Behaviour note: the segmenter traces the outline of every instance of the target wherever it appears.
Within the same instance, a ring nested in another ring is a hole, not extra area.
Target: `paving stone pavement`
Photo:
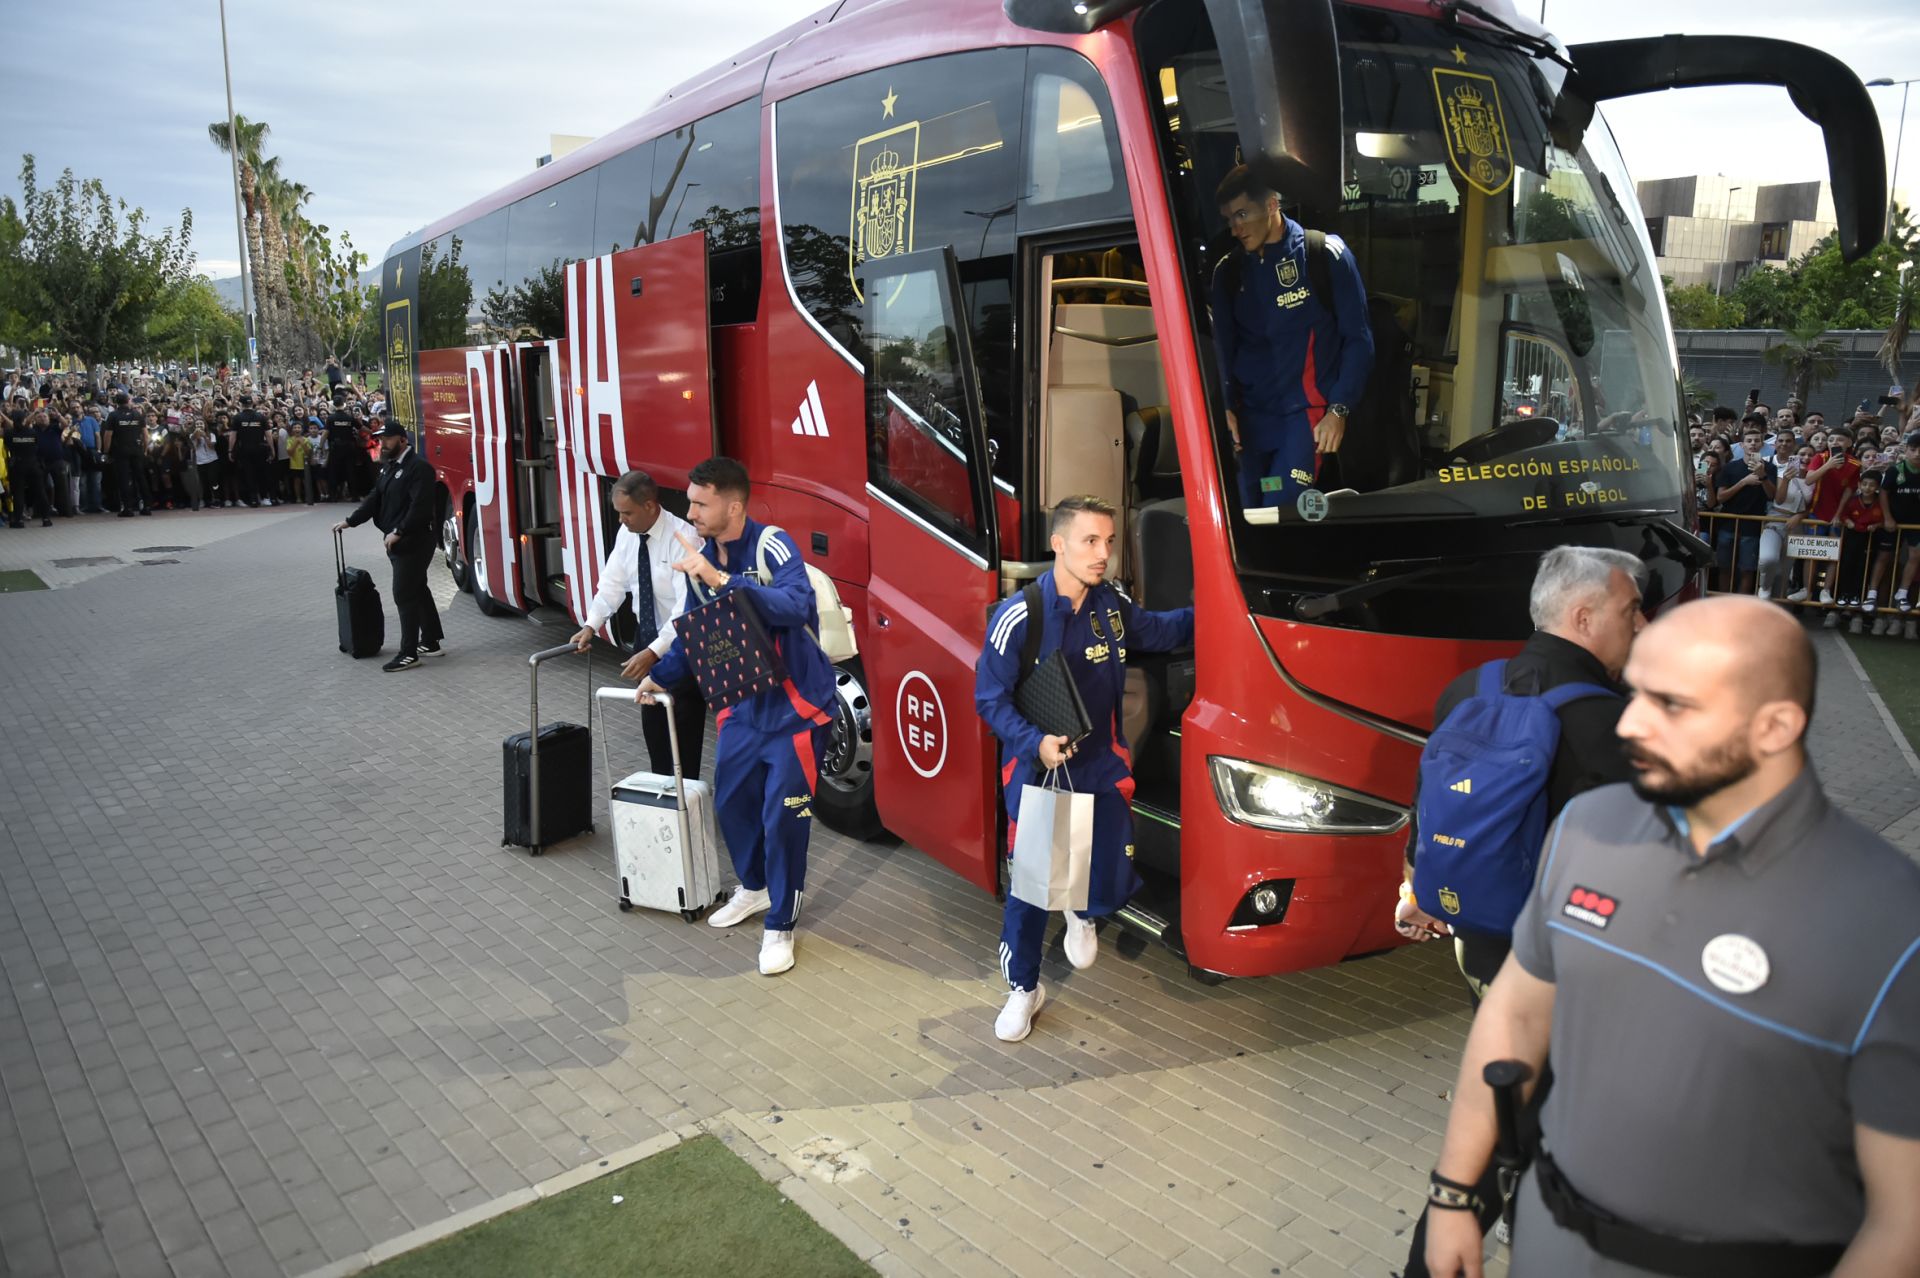
[[[0,640],[15,656],[0,675],[0,1136],[0,1273],[27,1275],[299,1274],[695,1121],[800,1174],[788,1187],[883,1273],[1384,1274],[1397,1267],[1437,1144],[1468,1013],[1446,953],[1434,946],[1293,976],[1202,988],[1162,951],[1073,973],[1055,947],[1044,972],[1055,997],[1028,1043],[994,1042],[996,905],[909,847],[853,843],[818,829],[797,972],[772,981],[754,973],[757,930],[723,932],[613,905],[608,834],[579,838],[536,858],[499,847],[499,739],[525,725],[526,653],[564,638],[560,629],[480,616],[435,567],[452,656],[397,678],[336,652],[328,526],[338,508],[73,521],[48,532],[0,533],[0,567],[182,544],[176,564],[112,567],[44,592],[0,597]],[[1826,635],[1815,757],[1839,801],[1920,854],[1920,788]],[[585,712],[586,663],[566,659],[541,675],[547,717]],[[378,565],[374,534],[355,530],[349,560]],[[634,724],[613,724],[616,747],[641,758]]]

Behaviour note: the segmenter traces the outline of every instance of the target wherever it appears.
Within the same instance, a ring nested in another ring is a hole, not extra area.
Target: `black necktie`
[[[649,534],[638,534],[639,541],[633,597],[636,623],[636,649],[648,646],[657,634],[658,627],[650,557],[648,548]]]

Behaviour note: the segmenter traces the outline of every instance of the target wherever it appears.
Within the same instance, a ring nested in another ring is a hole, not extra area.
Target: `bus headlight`
[[[1257,763],[1213,755],[1208,761],[1216,795],[1223,811],[1233,821],[1263,829],[1322,834],[1373,835],[1393,833],[1405,827],[1409,818],[1406,809],[1320,780]]]

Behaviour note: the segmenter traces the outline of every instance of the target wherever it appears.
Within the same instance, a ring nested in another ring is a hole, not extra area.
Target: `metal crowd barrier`
[[[1715,564],[1709,578],[1709,594],[1753,593],[1792,608],[1859,613],[1869,591],[1878,590],[1874,619],[1896,620],[1895,632],[1913,629],[1905,623],[1920,622],[1920,599],[1912,612],[1900,613],[1894,602],[1911,557],[1920,553],[1920,524],[1896,525],[1890,549],[1875,533],[1857,533],[1832,523],[1805,518],[1789,531],[1790,515],[1749,515],[1704,511],[1699,514],[1699,534],[1715,548]],[[1757,541],[1752,590],[1741,592],[1741,540]],[[1910,600],[1920,593],[1919,578],[1909,587]],[[1823,588],[1832,594],[1833,603],[1821,602]],[[1804,588],[1806,598],[1792,598]]]

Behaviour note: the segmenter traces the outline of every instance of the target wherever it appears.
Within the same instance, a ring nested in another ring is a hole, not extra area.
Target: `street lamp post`
[[[219,7],[222,42],[223,68],[225,79],[229,129],[229,151],[232,162],[232,173],[240,269],[242,311],[250,339],[257,335],[257,326],[249,294],[248,258],[239,167],[239,137],[237,131],[237,119],[233,107],[230,66],[227,48],[227,28],[223,0]],[[250,340],[249,365],[253,364],[253,353]]]
[[[1729,187],[1723,212],[1723,241],[1722,256],[1718,272],[1719,294],[1724,297],[1726,292],[1726,272],[1729,262],[1731,219],[1731,205],[1732,195],[1744,188],[1737,186]]]
[[[1895,80],[1886,76],[1867,82],[1867,87],[1902,87],[1902,102],[1893,157],[1892,176],[1889,182],[1888,201],[1882,237],[1890,235],[1894,201],[1904,135],[1904,124],[1911,85],[1919,78]]]

